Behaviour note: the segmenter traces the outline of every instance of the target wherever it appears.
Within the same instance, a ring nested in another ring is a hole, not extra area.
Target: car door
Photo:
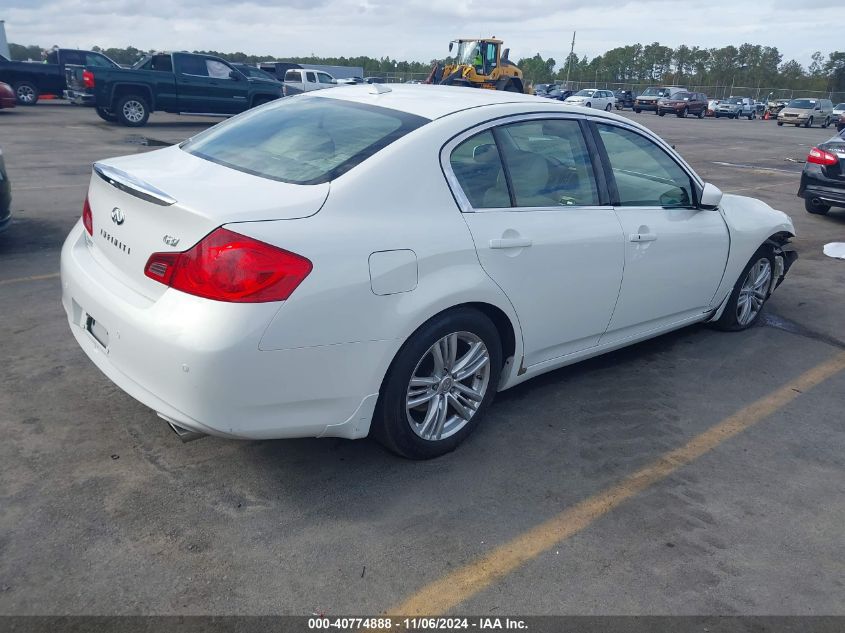
[[[595,127],[607,161],[611,194],[626,241],[624,275],[621,292],[608,330],[601,344],[617,342],[666,329],[684,321],[692,321],[711,310],[711,302],[723,276],[729,251],[729,236],[726,224],[718,211],[697,209],[697,184],[688,171],[658,142],[641,131],[611,123],[597,123]]]
[[[329,74],[321,72],[317,72],[316,77],[319,89],[323,89],[332,87],[336,85],[336,81]]]
[[[195,55],[175,55],[180,109],[184,112],[192,112],[222,114],[233,114],[241,112],[248,107],[249,82],[239,73],[234,74],[240,79],[234,79],[229,75],[235,70],[221,60]]]
[[[620,289],[624,252],[623,232],[609,201],[602,172],[595,163],[578,119],[535,115],[464,134],[446,146],[444,164],[474,240],[480,263],[488,275],[500,286],[515,308],[523,334],[525,368],[595,346],[607,327]]]

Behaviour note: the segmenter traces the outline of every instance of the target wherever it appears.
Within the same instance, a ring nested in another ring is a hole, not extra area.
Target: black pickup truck
[[[273,79],[249,78],[222,59],[207,55],[177,52],[173,53],[158,53],[144,57],[130,69],[91,67],[80,68],[68,67],[66,73],[69,96],[74,103],[95,106],[98,115],[105,120],[133,127],[145,126],[151,112],[157,111],[190,114],[233,115],[282,96],[282,85]]]
[[[103,54],[93,51],[70,49],[54,49],[48,54],[45,63],[11,61],[0,55],[0,81],[11,85],[15,93],[17,103],[21,105],[34,105],[42,95],[62,96],[66,86],[65,70],[67,65],[79,65],[103,68],[118,68],[117,64]]]

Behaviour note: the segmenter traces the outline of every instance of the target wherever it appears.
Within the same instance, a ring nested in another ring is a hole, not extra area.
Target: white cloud
[[[279,57],[304,55],[345,56],[364,55],[425,61],[446,55],[448,40],[458,36],[495,35],[505,40],[515,59],[538,52],[562,62],[568,52],[572,31],[577,29],[576,53],[592,57],[616,46],[657,41],[669,46],[686,45],[708,48],[747,42],[778,47],[785,60],[795,58],[807,66],[813,50],[837,47],[835,40],[820,40],[819,35],[830,26],[829,15],[818,12],[794,12],[794,6],[779,0],[740,4],[732,0],[711,0],[701,3],[654,0],[586,2],[570,0],[280,0],[271,6],[238,0],[175,0],[165,3],[145,3],[134,0],[3,0],[8,40],[16,43],[88,47],[96,44],[103,47],[132,45],[144,49],[197,49],[244,52]]]

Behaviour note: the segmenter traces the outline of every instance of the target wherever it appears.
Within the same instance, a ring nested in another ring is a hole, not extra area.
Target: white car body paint
[[[546,115],[606,121],[642,131],[678,160],[699,187],[704,184],[674,151],[640,125],[613,114],[560,104],[524,95],[446,87],[396,85],[384,94],[372,94],[367,86],[342,87],[294,99],[328,98],[380,105],[433,119],[330,182],[322,185],[292,185],[247,174],[195,157],[176,147],[104,161],[160,189],[177,200],[173,206],[155,206],[119,190],[93,174],[89,190],[95,233],[90,239],[79,221],[62,249],[62,299],[74,337],[93,362],[119,387],[170,421],[191,430],[233,438],[366,437],[383,380],[398,350],[424,322],[452,307],[476,302],[500,311],[514,330],[515,347],[501,374],[500,391],[540,373],[711,317],[727,296],[752,253],[775,232],[795,233],[787,216],[754,199],[725,195],[719,210],[687,211],[682,222],[693,222],[677,243],[670,239],[672,220],[662,211],[651,212],[663,240],[644,246],[627,240],[638,221],[608,206],[574,210],[568,225],[554,211],[526,213],[518,225],[532,245],[517,249],[490,249],[492,240],[509,238],[519,212],[465,209],[465,198],[443,165],[444,146],[469,130],[507,118]],[[185,294],[144,277],[143,266],[151,251],[183,251],[220,226],[309,258],[314,268],[287,301],[271,303],[225,303]],[[89,316],[108,332],[105,348],[84,327]],[[116,227],[108,217],[115,206],[125,211],[126,223]],[[695,288],[691,295],[675,286],[682,274]],[[636,271],[634,285],[626,289],[624,271]],[[600,234],[605,242],[592,251],[588,241]],[[699,229],[707,236],[700,248],[692,234]],[[100,231],[132,249],[126,254]],[[178,246],[167,246],[164,236],[178,237]],[[637,302],[637,293],[645,293],[647,307]],[[556,254],[555,244],[570,249]]]

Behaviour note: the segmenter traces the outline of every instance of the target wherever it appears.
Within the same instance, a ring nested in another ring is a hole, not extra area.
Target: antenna
[[[378,95],[392,92],[391,88],[383,84],[375,83],[371,83],[368,92],[372,94]]]

